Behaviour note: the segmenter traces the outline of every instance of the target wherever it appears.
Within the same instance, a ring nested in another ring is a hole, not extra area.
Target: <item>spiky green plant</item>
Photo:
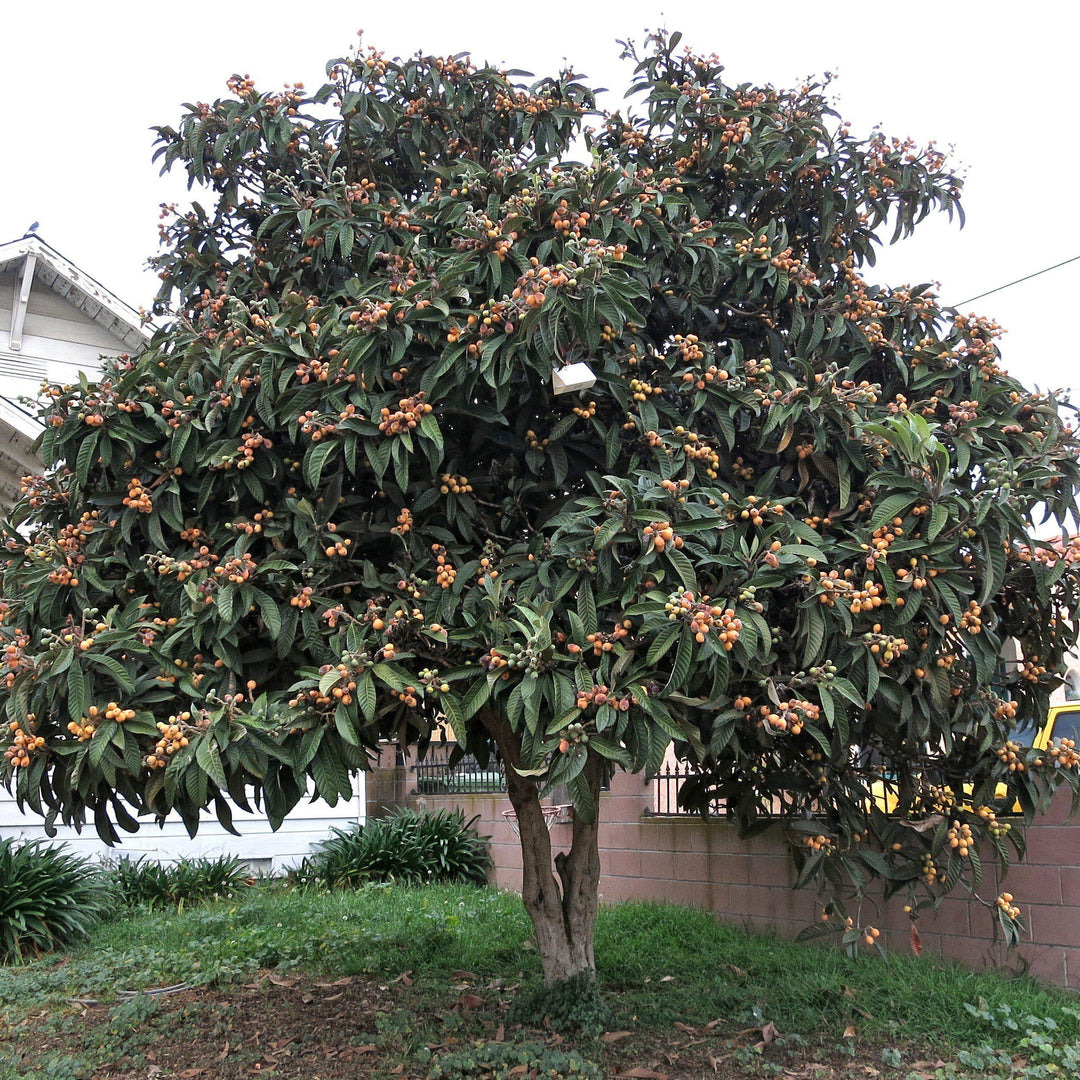
[[[85,938],[109,910],[110,891],[104,878],[91,863],[44,841],[21,842],[13,837],[0,841],[0,963],[16,962],[26,956],[65,946]]]
[[[214,858],[186,858],[170,864],[162,864],[146,858],[121,858],[112,869],[111,876],[122,901],[131,906],[143,905],[153,909],[187,906],[222,896],[232,896],[247,883],[247,870],[236,856],[221,856]]]
[[[486,837],[478,836],[475,827],[476,817],[466,822],[462,810],[420,810],[400,808],[388,815],[347,830],[335,829],[333,835],[294,873],[294,879],[305,884],[319,884],[331,887],[352,886],[375,880],[394,880],[410,883],[444,882],[485,884],[491,863]]]

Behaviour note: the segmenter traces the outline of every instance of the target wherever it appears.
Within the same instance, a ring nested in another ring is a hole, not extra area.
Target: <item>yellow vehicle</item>
[[[1041,750],[1045,750],[1052,739],[1068,738],[1080,743],[1080,701],[1051,706],[1046,719],[1040,728],[1032,723],[1023,724],[1016,729],[1011,737],[1014,742]]]
[[[1029,721],[1021,724],[1010,734],[1010,740],[1020,746],[1043,750],[1047,749],[1053,739],[1070,739],[1080,745],[1080,700],[1051,706],[1044,721],[1039,725]],[[895,783],[886,776],[871,785],[873,801],[878,808],[889,814],[894,813],[899,801],[899,795]],[[995,805],[999,813],[1007,812],[1020,813],[1020,802],[1014,804],[1010,812],[1005,802],[1009,791],[1004,783],[998,783],[995,793]],[[972,785],[965,785],[965,798],[970,799],[972,792]],[[969,811],[972,807],[965,800],[965,806]]]

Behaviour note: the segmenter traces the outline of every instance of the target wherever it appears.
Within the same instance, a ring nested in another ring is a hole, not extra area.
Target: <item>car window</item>
[[[1072,740],[1080,742],[1080,709],[1076,709],[1057,713],[1052,733],[1054,739],[1068,738]]]
[[[1032,746],[1041,725],[1036,725],[1033,721],[1026,720],[1014,729],[1009,736],[1010,740],[1022,746]]]

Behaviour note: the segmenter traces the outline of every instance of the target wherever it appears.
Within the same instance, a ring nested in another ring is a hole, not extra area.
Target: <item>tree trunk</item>
[[[522,900],[533,924],[545,984],[548,988],[583,975],[595,976],[594,929],[598,905],[599,864],[597,820],[586,821],[580,813],[574,816],[571,848],[552,857],[551,839],[543,817],[536,778],[519,775],[513,766],[521,763],[520,740],[503,717],[485,711],[479,718],[495,740],[506,768],[509,798],[517,815],[523,863]],[[604,759],[590,750],[584,773],[597,806],[604,767]]]

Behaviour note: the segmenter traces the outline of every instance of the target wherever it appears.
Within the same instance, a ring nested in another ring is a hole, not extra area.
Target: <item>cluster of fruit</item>
[[[1026,767],[1023,757],[1024,749],[1021,745],[1010,740],[996,750],[996,754],[1003,763],[1007,765],[1009,772],[1020,772],[1025,771]]]
[[[773,505],[767,500],[761,500],[756,496],[750,495],[746,500],[749,505],[741,509],[736,506],[728,506],[727,511],[727,519],[731,521],[740,520],[747,521],[756,527],[764,526],[767,514],[779,517],[785,513],[783,505]]]
[[[1012,893],[1004,892],[997,897],[996,904],[998,908],[1004,912],[1007,917],[1015,921],[1021,916],[1021,908],[1013,903],[1014,898]]]
[[[587,229],[591,215],[589,211],[576,211],[571,209],[567,199],[563,198],[559,200],[557,207],[550,215],[549,222],[557,233],[561,233],[564,239],[570,236],[580,238],[583,230]]]
[[[816,721],[820,714],[820,706],[802,699],[789,699],[773,706],[761,705],[758,710],[760,716],[758,726],[768,726],[772,731],[796,735],[801,734],[806,722]]]
[[[1068,769],[1076,769],[1080,764],[1080,754],[1077,750],[1075,741],[1069,738],[1062,738],[1049,748],[1048,754],[1058,766]]]
[[[669,520],[661,520],[646,525],[643,529],[643,535],[649,546],[662,553],[669,543],[678,550],[684,546],[683,538],[676,535]]]
[[[584,406],[574,406],[571,411],[581,419],[587,420],[595,415],[597,406],[595,401],[590,401]]]
[[[767,234],[762,233],[756,241],[753,237],[745,238],[736,242],[734,246],[735,254],[741,258],[771,259],[772,253]]]
[[[231,584],[240,585],[250,579],[256,571],[257,563],[249,553],[245,552],[240,555],[232,557],[214,568],[214,574],[223,577]]]
[[[132,478],[128,483],[127,493],[122,500],[123,505],[135,509],[139,512],[149,514],[153,509],[153,502],[150,496],[145,490],[139,478]]]
[[[943,882],[946,876],[945,871],[938,868],[931,853],[924,853],[921,857],[921,862],[922,866],[921,875],[929,887],[938,882]]]
[[[45,748],[46,740],[41,736],[35,735],[23,729],[19,722],[13,721],[9,725],[12,741],[11,745],[6,748],[4,754],[12,768],[27,768],[31,763],[31,755],[39,754]],[[28,725],[32,725],[35,718],[31,713],[27,718]]]
[[[396,518],[396,525],[391,528],[391,532],[397,535],[403,535],[407,533],[412,529],[413,523],[413,516],[411,512],[408,508],[402,508]]]
[[[255,513],[251,522],[240,521],[225,522],[224,528],[231,532],[249,535],[259,534],[263,532],[265,524],[275,517],[272,510],[268,509]],[[202,531],[196,528],[181,533],[181,538],[190,540],[202,536]]]
[[[443,589],[449,588],[453,585],[457,575],[457,570],[449,561],[449,557],[446,548],[439,544],[434,544],[430,547],[436,558],[436,583]]]
[[[982,610],[979,604],[974,601],[970,601],[967,610],[962,614],[960,622],[960,627],[967,630],[973,634],[977,634],[981,632],[983,623],[981,618]]]
[[[632,392],[633,400],[639,402],[647,401],[650,395],[662,395],[664,387],[646,382],[640,379],[635,378],[630,380],[629,384],[629,388]]]
[[[291,597],[289,601],[290,605],[302,609],[306,609],[311,606],[314,589],[310,586],[305,586],[296,594]]]
[[[598,706],[607,705],[625,713],[637,701],[631,693],[620,696],[615,695],[605,684],[595,686],[588,690],[578,690],[576,698],[577,709],[584,710],[594,705]]]
[[[706,370],[700,373],[686,371],[682,376],[682,381],[685,389],[691,389],[704,390],[707,385],[717,381],[726,381],[730,376],[729,372],[714,365],[710,365]]]
[[[48,574],[47,579],[50,583],[65,586],[76,587],[79,583],[79,579],[73,567],[64,565],[53,570]]]
[[[572,745],[582,744],[587,745],[589,742],[589,736],[583,724],[579,723],[571,723],[566,728],[563,736],[560,740],[558,749],[560,753],[567,753],[570,749]]]
[[[465,494],[472,493],[474,489],[470,482],[468,477],[458,474],[444,473],[441,478],[441,483],[439,489],[441,494]]]
[[[962,857],[967,857],[969,851],[974,845],[974,838],[970,825],[961,822],[955,818],[946,834],[949,846],[953,849]]]
[[[863,633],[863,642],[869,646],[871,654],[876,656],[879,663],[883,668],[887,667],[895,660],[900,658],[909,648],[909,644],[906,639],[882,633],[881,623],[873,625],[872,632]]]
[[[332,542],[324,548],[324,554],[329,558],[337,556],[342,557],[348,555],[352,543],[351,539],[332,538]],[[332,523],[328,526],[328,530],[332,533],[336,531],[336,526]]]
[[[692,460],[704,462],[706,475],[711,479],[716,479],[720,466],[720,456],[718,451],[697,433],[690,431],[684,433],[681,428],[676,428],[676,433],[685,436],[682,448],[686,456]]]
[[[561,263],[555,268],[540,264],[535,257],[530,260],[531,266],[517,281],[510,297],[520,305],[530,309],[538,308],[545,302],[547,289],[577,285],[577,279],[572,276],[572,271]]]
[[[595,656],[600,656],[604,653],[613,651],[616,643],[628,635],[633,623],[628,619],[620,623],[616,623],[610,632],[599,631],[585,635],[587,642],[591,645]],[[572,644],[567,646],[568,652],[580,652],[582,647]]]
[[[725,608],[711,603],[709,597],[703,595],[699,600],[691,589],[671,594],[665,604],[665,612],[670,621],[686,621],[698,644],[703,643],[710,632],[715,632],[726,651],[730,651],[738,640],[743,625],[732,607]]]
[[[424,416],[432,412],[432,406],[424,401],[423,391],[398,401],[398,411],[392,412],[386,406],[380,410],[382,419],[378,426],[379,430],[388,437],[400,435],[417,427]]]
[[[233,466],[239,469],[245,469],[254,464],[255,450],[272,448],[273,444],[272,440],[257,433],[251,432],[244,435],[240,445],[237,449],[235,458],[226,463],[226,467]]]
[[[446,693],[450,691],[450,686],[441,676],[438,669],[423,668],[418,673],[418,678],[428,693]]]
[[[189,726],[191,718],[191,713],[186,711],[170,718],[169,722],[158,722],[156,726],[160,735],[153,752],[144,759],[144,764],[152,770],[165,768],[170,757],[190,744],[186,732],[192,730]]]
[[[1041,677],[1047,673],[1047,668],[1038,662],[1040,658],[1038,655],[1033,655],[1030,659],[1023,662],[1020,668],[1019,675],[1025,680],[1032,683],[1036,683],[1040,681]]]

